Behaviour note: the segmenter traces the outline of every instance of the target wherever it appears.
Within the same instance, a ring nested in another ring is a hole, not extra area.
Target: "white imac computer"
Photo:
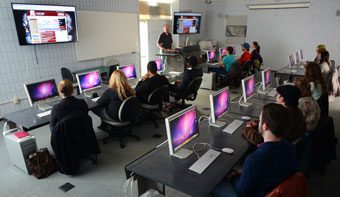
[[[288,59],[289,61],[289,67],[292,68],[293,68],[293,67],[296,63],[294,57],[294,55],[289,55]]]
[[[296,60],[296,64],[300,64],[301,63],[300,58],[299,52],[296,52],[295,54]]]
[[[219,56],[221,59],[222,61],[222,58],[228,53],[226,52],[227,48],[225,47],[221,48],[219,50]]]
[[[253,104],[246,101],[255,94],[255,76],[253,75],[250,76],[249,76],[244,79],[242,79],[242,88],[243,94],[242,99],[243,97],[243,102],[240,100],[239,104],[242,106],[247,107],[249,107]]]
[[[137,77],[135,66],[132,64],[128,65],[120,66],[117,66],[117,70],[121,70],[125,75],[128,80],[136,79]]]
[[[33,104],[37,102],[38,104],[38,108],[43,111],[51,109],[54,103],[53,103],[51,99],[59,96],[56,83],[54,79],[50,79],[52,80],[47,80],[33,83],[25,84],[24,85],[24,86],[30,105],[33,106]]]
[[[209,50],[207,53],[207,61],[208,63],[212,63],[217,62],[216,54],[215,50]]]
[[[102,83],[100,71],[99,70],[96,70],[92,71],[76,74],[77,81],[78,83],[80,92],[84,94],[87,97],[91,97],[94,95],[90,94],[95,92],[91,92],[102,87]]]
[[[299,50],[300,56],[300,60],[303,61],[304,59],[303,50],[301,49]]]
[[[161,59],[157,59],[153,61],[157,64],[157,73],[162,74],[164,71],[164,67],[163,63]]]
[[[199,136],[198,128],[197,110],[196,106],[191,106],[165,119],[165,122],[169,147],[170,156],[174,156],[182,159],[186,158],[192,154],[192,151],[182,147]]]
[[[259,85],[258,93],[261,94],[267,94],[269,93],[268,88],[270,87],[271,83],[271,70],[268,68],[266,69],[262,71],[261,70],[261,75],[262,81],[260,87]],[[262,87],[262,91],[261,89]]]
[[[209,95],[210,103],[211,114],[210,117],[211,118],[210,125],[217,127],[221,127],[225,125],[227,123],[226,122],[218,120],[221,117],[226,113],[228,112],[229,108],[230,98],[229,89],[230,88],[226,87],[222,89],[213,93],[214,94]]]

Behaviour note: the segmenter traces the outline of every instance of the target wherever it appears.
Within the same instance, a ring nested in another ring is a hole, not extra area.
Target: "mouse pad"
[[[71,184],[68,182],[63,185],[59,187],[58,188],[66,193],[68,191],[75,187],[75,186]]]

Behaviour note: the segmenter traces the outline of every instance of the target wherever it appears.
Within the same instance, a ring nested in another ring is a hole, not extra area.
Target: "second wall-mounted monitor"
[[[200,32],[200,27],[201,23],[202,13],[186,12],[175,12],[174,15],[173,30],[173,34],[199,34]]]

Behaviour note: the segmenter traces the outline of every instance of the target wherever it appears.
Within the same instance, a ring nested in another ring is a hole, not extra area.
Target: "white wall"
[[[60,67],[67,67],[73,70],[77,70],[104,65],[107,58],[81,62],[77,62],[74,43],[33,46],[19,46],[11,6],[11,2],[17,2],[28,3],[24,0],[0,0],[0,71],[1,69],[0,77],[1,81],[0,86],[0,102],[10,100],[15,96],[26,97],[23,86],[23,82],[29,82],[53,78],[57,81],[61,81]],[[138,13],[138,0],[97,0],[93,1],[77,0],[29,0],[30,3],[50,4],[71,5],[77,5],[77,10],[84,11],[95,11],[118,12]],[[27,107],[29,101],[25,100],[18,105],[10,104],[0,105],[0,117],[7,113]],[[133,54],[120,55],[116,57],[122,64],[133,63],[139,67],[139,53]],[[34,51],[36,49],[39,64],[37,64]],[[116,27],[119,28],[129,28],[128,27]]]
[[[207,10],[208,19],[206,28],[215,29],[208,32],[207,37],[216,39],[222,42],[225,40],[225,23],[223,26],[224,16],[229,15],[248,15],[247,23],[248,27],[246,41],[251,42],[257,40],[261,46],[261,52],[266,66],[277,67],[287,64],[287,56],[291,53],[293,53],[300,49],[303,49],[308,59],[314,59],[315,53],[315,49],[318,44],[325,44],[331,55],[331,59],[335,59],[338,65],[340,62],[340,17],[336,17],[336,12],[340,7],[340,0],[310,0],[311,4],[310,8],[304,9],[259,10],[250,11],[246,6],[250,4],[277,3],[275,0],[216,0]],[[294,0],[286,0],[280,2],[297,2]]]

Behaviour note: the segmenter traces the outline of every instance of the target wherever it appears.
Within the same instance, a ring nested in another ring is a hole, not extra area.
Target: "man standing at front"
[[[163,27],[163,31],[160,35],[158,41],[158,47],[163,51],[161,52],[165,52],[169,51],[169,52],[173,51],[172,48],[172,44],[173,42],[171,33],[169,31],[169,26],[168,24],[164,24]]]

